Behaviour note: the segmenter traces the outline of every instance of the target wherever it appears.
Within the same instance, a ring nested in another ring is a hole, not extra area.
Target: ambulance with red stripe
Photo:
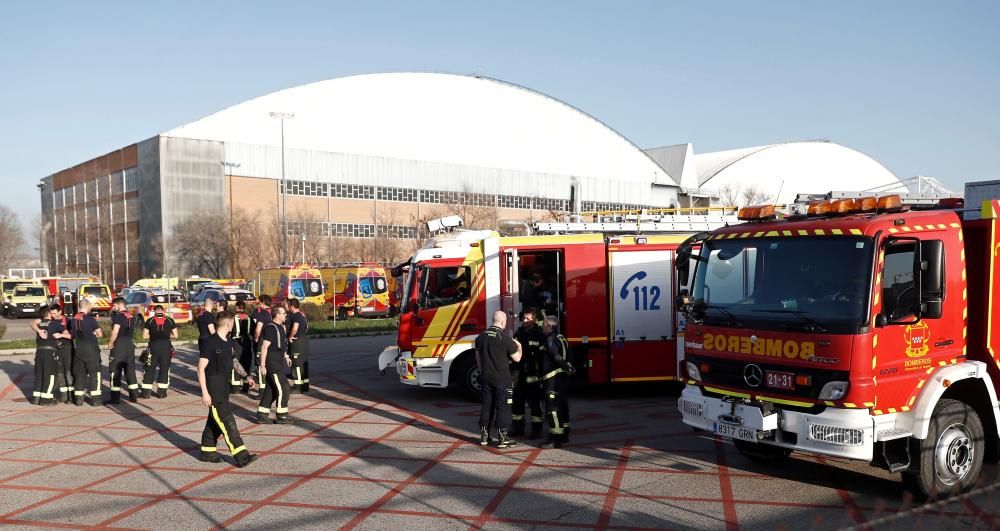
[[[684,423],[734,441],[737,450],[754,460],[776,462],[796,451],[859,460],[901,475],[905,485],[920,497],[931,498],[965,491],[977,483],[984,459],[996,462],[1000,454],[996,382],[1000,381],[1000,326],[993,305],[1000,297],[1000,185],[980,186],[970,183],[965,194],[971,208],[965,209],[961,198],[890,195],[879,197],[847,193],[804,196],[782,216],[771,206],[742,209],[739,216],[746,224],[720,228],[683,243],[677,263],[681,279],[693,273],[691,292],[679,298],[687,317],[682,374],[687,383],[677,404]]]
[[[570,353],[579,383],[608,383],[676,380],[679,359],[677,314],[673,308],[677,285],[672,263],[677,248],[691,233],[737,222],[734,214],[724,212],[682,216],[672,212],[634,212],[598,213],[592,222],[538,223],[532,227],[536,234],[524,236],[502,236],[496,231],[461,230],[459,220],[450,217],[430,223],[443,228],[407,261],[394,269],[392,275],[402,275],[403,287],[397,343],[382,352],[378,363],[381,370],[394,368],[403,384],[441,388],[452,386],[471,396],[478,396],[479,383],[473,348],[475,337],[491,324],[492,313],[505,310],[512,333],[520,313],[527,304],[539,305],[544,313],[557,315],[571,348]],[[530,287],[536,294],[544,289],[545,299],[526,297],[529,280],[538,277],[543,287]]]

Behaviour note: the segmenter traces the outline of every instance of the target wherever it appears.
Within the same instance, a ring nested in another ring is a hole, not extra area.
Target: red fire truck
[[[835,193],[804,197],[783,217],[770,206],[742,209],[738,215],[746,224],[722,228],[689,240],[679,249],[678,274],[685,279],[693,266],[692,292],[678,297],[687,318],[682,372],[687,384],[677,404],[685,424],[732,439],[739,450],[754,460],[778,461],[794,450],[868,461],[874,466],[902,474],[904,484],[921,497],[945,496],[975,485],[984,459],[1000,458],[996,381],[1000,381],[1000,325],[991,302],[1000,299],[1000,283],[994,280],[1000,263],[1000,187],[978,209],[962,210],[962,199],[894,195],[874,197]]]
[[[474,338],[490,325],[492,313],[501,309],[509,315],[508,326],[513,330],[523,306],[534,305],[547,315],[558,315],[562,332],[569,341],[578,382],[598,383],[675,380],[679,358],[676,336],[678,316],[674,309],[675,275],[670,265],[678,245],[691,233],[737,222],[734,210],[693,215],[662,212],[606,213],[591,222],[534,224],[535,235],[504,237],[493,231],[452,230],[433,237],[405,264],[394,269],[403,274],[403,289],[397,345],[387,348],[379,358],[379,370],[394,366],[402,383],[426,387],[457,387],[469,395],[478,396],[479,383],[473,348]]]

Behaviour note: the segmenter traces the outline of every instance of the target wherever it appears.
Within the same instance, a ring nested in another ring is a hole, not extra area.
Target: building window
[[[124,192],[128,193],[139,189],[139,176],[137,167],[132,167],[124,169]]]
[[[111,195],[121,194],[124,193],[124,179],[123,172],[116,172],[111,175],[110,180],[110,191]]]
[[[419,198],[418,190],[409,188],[383,187],[379,187],[377,199],[383,201],[418,202]]]
[[[135,199],[130,200],[126,201],[125,212],[125,221],[128,222],[138,221],[139,217],[139,201]]]

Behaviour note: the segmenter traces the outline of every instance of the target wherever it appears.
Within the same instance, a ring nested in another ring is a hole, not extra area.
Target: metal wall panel
[[[168,247],[175,227],[193,214],[213,211],[222,212],[226,206],[222,142],[160,137],[160,194],[162,209],[162,224],[163,244]],[[167,252],[164,265],[166,272],[180,272],[179,266]]]
[[[285,155],[285,175],[288,180],[294,180],[440,190],[565,199],[569,199],[572,176],[384,157],[303,150],[287,148]],[[226,142],[224,146],[224,161],[238,165],[230,171],[236,175],[277,179],[281,177],[281,147]],[[650,204],[650,183],[589,177],[580,177],[581,195],[586,200],[633,204]],[[675,187],[664,187],[657,193],[655,206],[668,206],[676,201],[677,195]]]
[[[143,276],[158,276],[164,272],[163,219],[162,212],[159,137],[154,137],[138,143],[138,191],[139,213],[139,233],[138,258]],[[129,261],[135,260],[130,255]]]

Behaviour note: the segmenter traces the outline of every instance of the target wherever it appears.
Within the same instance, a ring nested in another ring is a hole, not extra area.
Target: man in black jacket
[[[516,445],[510,438],[509,432],[511,425],[511,406],[513,399],[513,389],[509,363],[521,361],[522,347],[519,343],[504,332],[507,316],[503,311],[496,311],[493,316],[492,326],[486,329],[475,341],[477,364],[481,373],[481,392],[482,400],[480,422],[481,445],[489,444],[491,419],[496,419],[499,439],[497,448],[503,449]]]
[[[522,311],[522,324],[515,333],[514,337],[522,346],[522,360],[511,363],[511,372],[513,384],[512,427],[510,434],[514,437],[523,435],[525,427],[525,417],[526,409],[530,409],[531,415],[530,419],[531,431],[530,439],[540,438],[544,418],[539,373],[539,350],[545,338],[537,321],[539,311],[529,306]]]
[[[229,400],[231,371],[235,371],[247,381],[249,387],[254,387],[254,381],[235,358],[233,344],[228,336],[233,326],[233,315],[223,310],[215,318],[213,325],[214,334],[200,342],[199,347],[198,379],[201,391],[203,405],[209,408],[205,429],[203,430],[199,461],[215,463],[222,461],[216,448],[220,435],[224,439],[237,467],[242,468],[254,461],[257,457],[247,450],[238,430]]]
[[[575,369],[568,360],[569,349],[567,339],[558,332],[559,322],[557,316],[545,316],[543,330],[545,340],[541,350],[541,375],[546,401],[546,416],[550,428],[547,441],[542,448],[558,448],[569,442],[569,405],[568,400],[569,376],[575,373]]]

